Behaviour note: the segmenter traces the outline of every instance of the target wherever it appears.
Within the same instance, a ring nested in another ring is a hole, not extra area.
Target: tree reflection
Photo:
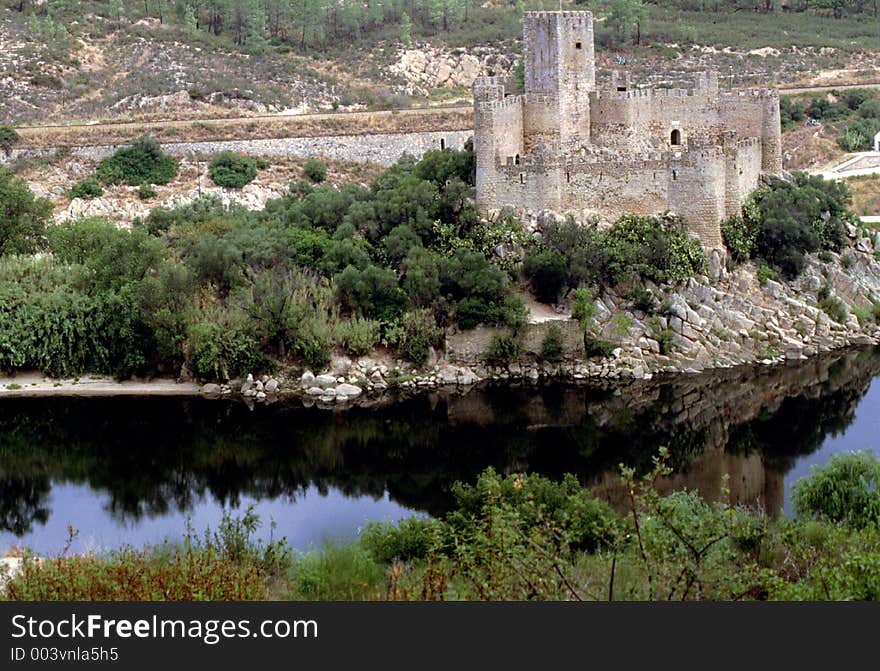
[[[336,413],[279,403],[248,410],[241,402],[166,398],[93,398],[7,399],[0,403],[0,529],[20,536],[48,519],[50,482],[82,483],[109,496],[108,511],[117,519],[131,520],[183,510],[208,497],[222,504],[237,504],[242,497],[295,499],[311,485],[324,492],[333,487],[348,495],[381,497],[386,491],[402,505],[438,516],[451,506],[450,487],[457,480],[471,481],[490,464],[500,472],[533,471],[556,477],[570,471],[588,483],[613,476],[621,462],[647,469],[659,445],[669,446],[676,469],[686,477],[694,461],[717,449],[734,456],[758,455],[764,468],[782,475],[796,456],[816,450],[828,436],[844,431],[880,365],[880,357],[873,351],[849,352],[812,360],[799,367],[726,371],[718,374],[672,378],[614,387],[552,386],[536,388],[497,385],[460,396],[436,394],[401,401],[393,406]]]

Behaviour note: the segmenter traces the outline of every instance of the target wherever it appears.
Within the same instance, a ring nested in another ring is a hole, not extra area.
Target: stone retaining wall
[[[533,356],[540,355],[542,344],[550,329],[554,325],[560,329],[563,342],[563,356],[567,358],[578,358],[583,356],[584,344],[583,333],[577,321],[570,319],[559,319],[527,324],[522,333],[522,339],[525,354]],[[497,328],[479,326],[474,329],[459,331],[447,335],[446,344],[446,352],[449,359],[459,363],[477,364],[483,360],[493,335],[500,332]]]
[[[213,154],[229,150],[262,157],[322,158],[392,165],[406,152],[418,158],[431,149],[462,149],[466,141],[473,136],[473,131],[431,131],[427,132],[328,136],[249,140],[240,140],[162,144],[163,150],[170,154],[180,156],[196,153]],[[81,159],[99,160],[114,153],[119,147],[128,145],[105,145],[73,148],[70,155]],[[6,161],[21,157],[36,157],[52,155],[56,150],[52,148],[34,150],[25,149],[12,151]]]

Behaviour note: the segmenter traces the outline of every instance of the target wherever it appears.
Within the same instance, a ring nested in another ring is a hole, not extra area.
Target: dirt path
[[[53,379],[38,373],[22,373],[12,376],[0,377],[0,397],[93,396],[190,396],[199,394],[200,386],[194,383],[179,383],[172,379],[156,379],[141,381],[132,380],[120,381],[105,377],[88,377],[72,379]]]

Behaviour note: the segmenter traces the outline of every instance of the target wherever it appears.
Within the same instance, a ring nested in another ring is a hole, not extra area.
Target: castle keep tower
[[[720,91],[715,73],[700,73],[690,88],[667,89],[633,88],[627,74],[614,73],[610,81],[597,86],[592,13],[584,11],[525,12],[523,20],[525,94],[507,95],[507,83],[501,77],[479,77],[474,83],[474,105],[477,207],[485,214],[508,206],[526,215],[548,210],[611,221],[625,213],[658,215],[671,211],[684,217],[692,234],[709,247],[721,245],[720,221],[736,212],[765,175],[782,175],[779,97],[776,90]]]
[[[547,133],[546,140],[555,139],[563,150],[576,148],[578,144],[590,141],[590,113],[589,94],[596,89],[593,17],[590,12],[525,12],[523,20],[524,64],[526,103],[542,108],[554,115],[547,127],[540,123],[535,124],[536,139]]]

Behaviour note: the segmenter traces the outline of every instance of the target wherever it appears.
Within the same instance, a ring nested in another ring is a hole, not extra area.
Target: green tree
[[[12,127],[7,125],[0,125],[0,151],[2,151],[4,155],[8,157],[12,150],[20,141],[20,137],[16,130]]]
[[[642,27],[648,16],[649,6],[640,0],[611,0],[608,4],[607,24],[613,35],[613,42],[618,45],[632,41],[640,45]]]
[[[30,253],[35,251],[44,243],[46,228],[53,210],[51,202],[43,198],[36,198],[24,180],[15,176],[11,170],[0,168],[0,255]]]
[[[412,39],[412,22],[408,13],[404,12],[401,17],[399,30],[400,40],[404,46],[410,46]]]

